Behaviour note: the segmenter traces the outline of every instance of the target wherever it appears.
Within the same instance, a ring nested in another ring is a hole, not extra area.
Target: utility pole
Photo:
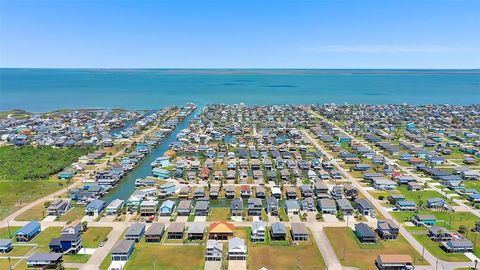
[[[7,219],[7,223],[8,229],[9,237],[11,240],[12,237],[10,227],[9,222]]]

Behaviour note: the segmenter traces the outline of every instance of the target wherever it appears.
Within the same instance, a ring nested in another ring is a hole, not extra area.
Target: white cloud
[[[415,45],[411,46],[407,45],[406,46],[400,45],[390,46],[392,45],[352,45],[354,46],[346,45],[320,45],[322,46],[306,47],[301,48],[303,52],[316,53],[359,53],[382,54],[413,53],[453,53],[476,52],[480,52],[479,47],[450,46],[426,45]]]

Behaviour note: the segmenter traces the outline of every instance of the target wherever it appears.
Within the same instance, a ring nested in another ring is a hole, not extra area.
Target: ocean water
[[[387,103],[430,104],[465,104],[480,103],[480,70],[280,70],[208,70],[131,69],[127,70],[99,69],[0,69],[0,110],[21,109],[36,112],[49,111],[64,108],[107,108],[146,109],[175,104],[181,105],[191,101],[201,105],[212,103],[281,104],[346,103],[383,104]]]

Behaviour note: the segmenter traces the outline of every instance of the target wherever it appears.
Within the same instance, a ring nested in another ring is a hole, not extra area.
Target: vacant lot
[[[212,208],[209,216],[207,216],[207,221],[225,221],[228,219],[230,210],[227,208]]]
[[[98,248],[99,244],[106,238],[113,228],[109,227],[89,227],[86,232],[85,231],[82,235],[82,239],[83,245],[85,248]]]
[[[19,227],[14,226],[10,226],[10,228],[6,227],[0,228],[0,239],[6,239],[13,238],[15,234],[15,232],[19,230],[22,227],[18,226]]]
[[[24,212],[16,217],[15,220],[20,221],[30,221],[34,220],[39,221],[43,220],[43,219],[45,215],[45,210],[44,203],[40,203],[29,209]]]
[[[59,221],[73,222],[74,221],[79,220],[84,216],[85,212],[85,206],[77,205],[73,205],[71,209],[66,213],[58,218]]]
[[[324,228],[325,232],[330,242],[335,250],[337,256],[343,265],[346,266],[357,267],[361,269],[377,269],[374,263],[377,255],[380,254],[408,254],[414,259],[416,264],[423,264],[420,260],[421,256],[413,249],[403,237],[401,237],[397,240],[389,241],[381,241],[376,244],[360,244],[353,232],[351,228]]]

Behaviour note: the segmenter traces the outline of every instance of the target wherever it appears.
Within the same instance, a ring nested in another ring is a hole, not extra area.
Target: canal
[[[120,180],[119,184],[108,193],[103,199],[108,204],[115,199],[127,200],[130,196],[135,190],[135,180],[140,178],[144,178],[152,175],[152,169],[151,164],[157,157],[161,156],[169,149],[169,145],[176,142],[176,135],[183,129],[188,127],[190,120],[194,118],[200,110],[201,110],[199,105],[196,110],[195,110],[182,121],[176,127],[163,141],[153,148],[149,154],[131,171],[124,177]]]

